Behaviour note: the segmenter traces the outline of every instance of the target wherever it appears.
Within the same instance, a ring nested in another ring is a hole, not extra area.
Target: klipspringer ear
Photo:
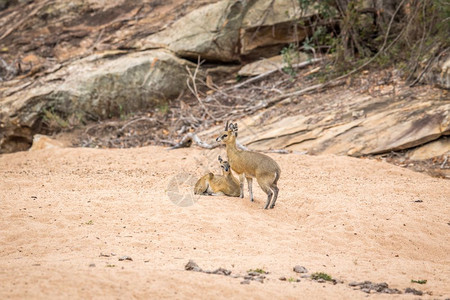
[[[237,137],[238,135],[238,126],[236,122],[233,126],[233,130],[232,130],[234,135]]]

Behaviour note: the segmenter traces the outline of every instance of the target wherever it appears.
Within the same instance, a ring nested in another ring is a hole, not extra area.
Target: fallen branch
[[[187,148],[191,146],[193,142],[194,143],[200,147],[208,149],[212,149],[216,148],[220,145],[219,144],[213,145],[211,145],[202,141],[195,133],[188,133],[182,138],[180,142],[169,148],[168,150],[172,150],[182,148]]]
[[[449,47],[445,49],[435,57],[430,58],[427,64],[420,74],[409,86],[412,87],[416,85],[421,80],[423,76],[427,71],[433,61],[439,60],[441,56],[447,52],[450,48],[450,47]]]
[[[271,70],[261,74],[255,77],[253,77],[241,83],[227,88],[222,90],[223,91],[227,91],[233,89],[237,89],[243,86],[248,84],[259,80],[262,78],[266,77],[279,70],[278,67],[277,69]],[[308,66],[308,65],[316,63],[325,59],[321,58],[316,58],[318,59],[314,59],[308,60],[308,61],[293,65],[292,68],[300,68]]]
[[[218,147],[221,145],[218,143],[212,145],[202,141],[196,134],[192,132],[187,134],[182,138],[180,142],[169,148],[168,149],[168,150],[172,150],[182,148],[187,148],[191,147],[192,143],[193,143],[202,148],[209,149],[213,149]],[[241,149],[241,150],[250,151],[249,149],[241,144],[237,141],[236,142],[237,147]],[[165,141],[166,143],[169,141]]]
[[[259,106],[251,107],[245,110],[246,113],[253,113],[259,110],[270,107],[283,100],[290,97],[295,96],[300,96],[309,93],[318,91],[326,87],[332,87],[340,85],[346,82],[342,79],[337,81],[336,80],[332,80],[326,83],[322,84],[318,84],[296,91],[277,96],[268,100],[260,105]]]
[[[119,132],[123,132],[125,128],[126,128],[132,124],[138,122],[145,121],[152,122],[156,122],[158,121],[154,118],[144,117],[140,117],[142,118],[133,119],[128,122],[119,129]]]
[[[207,115],[211,117],[213,120],[217,120],[209,111],[201,99],[198,94],[198,91],[196,83],[196,78],[199,68],[202,63],[200,60],[200,56],[199,55],[198,60],[198,62],[193,75],[188,66],[186,66],[186,69],[190,77],[186,80],[187,86],[191,92],[196,98],[199,103],[202,107]],[[192,82],[192,88],[189,82],[189,78]]]

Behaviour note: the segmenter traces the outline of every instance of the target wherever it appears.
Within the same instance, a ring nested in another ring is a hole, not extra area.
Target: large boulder
[[[244,56],[248,58],[256,58],[272,56],[278,54],[281,48],[288,43],[302,41],[306,36],[306,31],[297,26],[300,19],[312,17],[314,11],[301,11],[298,2],[289,0],[250,0],[246,1],[236,0],[224,0],[200,8],[181,18],[167,28],[147,38],[141,42],[143,48],[157,48],[164,47],[176,53],[180,56],[195,59],[199,56],[205,59],[216,61],[223,61],[227,62],[240,60]]]
[[[193,63],[180,59],[167,50],[153,50],[127,54],[116,52],[89,56],[41,79],[40,83],[31,88],[16,92],[3,92],[8,95],[0,101],[0,152],[9,152],[27,149],[31,144],[32,134],[40,130],[43,122],[48,123],[52,122],[56,126],[63,127],[68,126],[70,122],[82,122],[86,120],[104,119],[150,108],[175,98],[185,89],[188,76],[187,67],[194,67]]]
[[[206,59],[220,61],[235,61],[239,59],[239,30],[241,26],[242,19],[246,10],[252,1],[226,0],[207,5],[196,10],[179,19],[166,29],[156,34],[150,36],[143,44],[148,47],[165,47],[183,57],[197,58],[199,56]]]
[[[241,55],[253,58],[265,57],[272,56],[278,53],[280,49],[289,43],[302,41],[307,36],[307,32],[298,25],[301,19],[305,20],[317,13],[311,4],[309,10],[302,10],[299,5],[299,1],[283,0],[274,1],[272,0],[257,0],[249,9],[243,19],[240,33]]]

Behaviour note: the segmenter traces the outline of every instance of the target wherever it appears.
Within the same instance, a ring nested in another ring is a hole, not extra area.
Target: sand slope
[[[212,151],[185,149],[169,151],[156,147],[124,150],[54,149],[0,155],[0,298],[110,298],[191,297],[208,298],[217,297],[333,299],[366,298],[367,294],[347,286],[352,281],[387,282],[390,287],[402,290],[410,286],[432,294],[429,298],[450,298],[450,181],[430,177],[381,162],[334,156],[271,155],[281,165],[280,194],[275,210],[263,210],[265,195],[254,182],[256,202],[251,203],[248,198],[196,197],[190,194],[192,181],[209,170],[219,173],[217,154],[224,153],[224,149]],[[202,268],[211,270],[223,267],[243,276],[248,269],[262,268],[270,273],[264,283],[252,282],[248,285],[240,285],[242,279],[185,271],[184,266],[190,259],[196,261]],[[335,285],[303,279],[300,283],[281,282],[278,277],[299,278],[291,269],[299,263],[311,272],[325,272],[345,283]],[[411,294],[395,295],[371,295],[371,298],[414,298]],[[411,279],[426,279],[428,284],[420,285],[411,283]],[[132,257],[133,261],[117,261],[123,254]],[[99,254],[117,254],[108,258]]]

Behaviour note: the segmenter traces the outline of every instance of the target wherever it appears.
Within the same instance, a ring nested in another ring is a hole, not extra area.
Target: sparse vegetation
[[[441,0],[409,1],[388,1],[373,5],[357,0],[328,0],[322,1],[298,0],[301,18],[306,12],[313,10],[317,12],[316,16],[308,21],[303,20],[297,25],[308,33],[300,50],[321,53],[333,54],[333,69],[322,72],[327,80],[344,75],[355,69],[361,69],[370,65],[381,68],[394,65],[404,72],[411,84],[419,82],[430,66],[449,50],[450,42],[448,38],[448,17],[450,13],[450,6]]]
[[[43,122],[50,128],[65,128],[69,127],[69,123],[65,120],[63,119],[55,112],[54,108],[49,108],[51,109],[45,109],[43,112],[44,116],[43,117]]]
[[[316,272],[311,275],[311,279],[316,280],[322,279],[326,281],[333,281],[333,278],[329,275],[325,273],[321,272]]]
[[[412,283],[422,284],[426,284],[427,282],[426,278],[425,280],[416,280],[412,279],[411,282]]]
[[[286,65],[286,66],[282,68],[282,70],[293,78],[294,78],[296,74],[296,70],[293,66],[295,60],[298,60],[299,56],[298,47],[296,47],[294,43],[290,43],[288,47],[284,47],[281,51],[281,54],[283,58],[283,60]]]

